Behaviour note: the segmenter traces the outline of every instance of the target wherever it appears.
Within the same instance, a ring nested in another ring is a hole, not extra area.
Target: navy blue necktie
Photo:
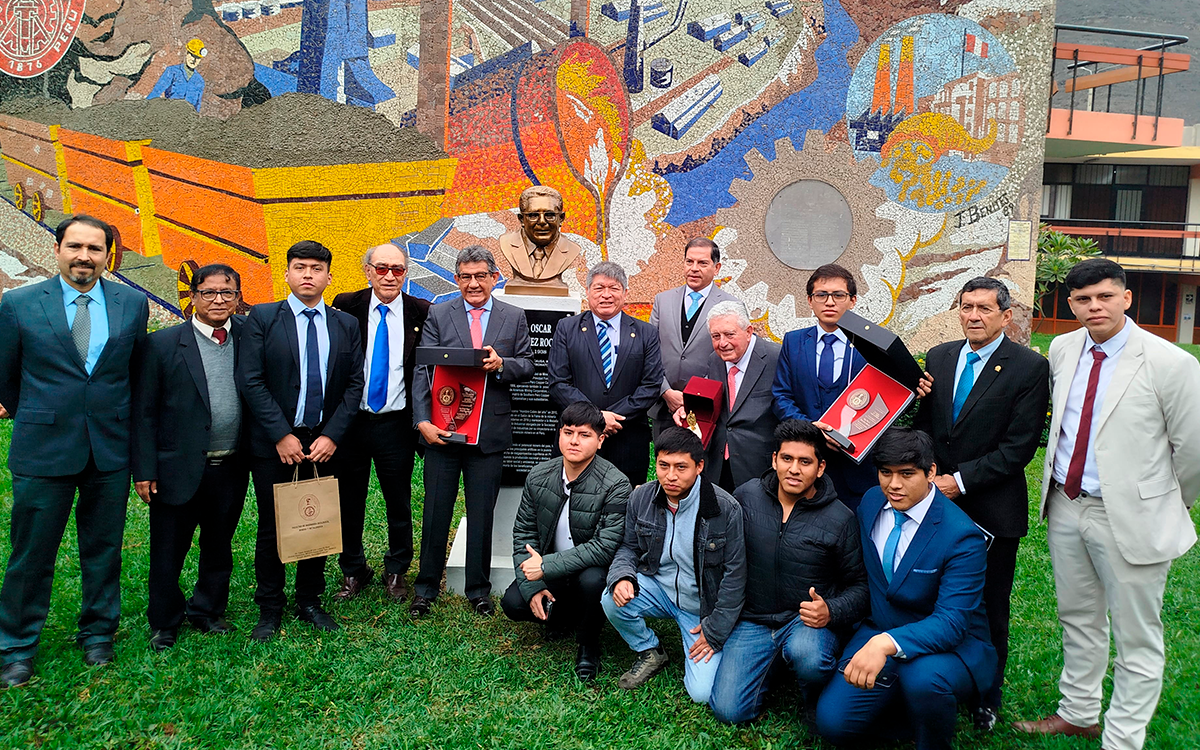
[[[831,387],[834,383],[834,374],[835,354],[833,350],[833,343],[837,340],[837,336],[831,332],[823,335],[821,340],[825,344],[819,361],[818,372],[818,380],[821,385],[825,387]]]
[[[305,427],[314,428],[319,424],[322,409],[323,395],[323,381],[321,373],[316,323],[317,310],[309,309],[302,312],[308,319],[308,324],[306,338],[306,395],[302,423]]]

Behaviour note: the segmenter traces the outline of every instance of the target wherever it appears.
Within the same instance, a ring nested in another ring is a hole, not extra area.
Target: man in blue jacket
[[[915,735],[917,750],[951,749],[959,703],[974,700],[991,686],[997,660],[982,602],[986,560],[986,541],[979,528],[932,484],[936,473],[933,441],[925,432],[893,427],[880,438],[873,451],[881,486],[867,493],[857,511],[870,590],[870,614],[847,646],[838,668],[845,678],[833,678],[817,702],[817,732],[835,744],[849,744],[876,737],[899,738]]]

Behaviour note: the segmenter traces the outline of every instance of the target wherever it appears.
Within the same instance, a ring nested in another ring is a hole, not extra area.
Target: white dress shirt
[[[400,294],[390,303],[385,304],[372,292],[367,319],[367,337],[364,368],[365,384],[360,409],[370,411],[368,404],[374,349],[381,316],[378,306],[382,305],[388,309],[387,322],[389,364],[387,384],[387,394],[385,405],[376,413],[386,413],[403,410],[406,406],[406,394],[404,384],[404,337],[403,298]]]
[[[191,321],[195,329],[201,334],[215,343],[221,343],[212,335],[216,328],[202,322],[197,315],[193,315]],[[226,341],[231,333],[231,325],[228,319],[220,328],[226,331]]]
[[[956,367],[953,394],[957,393],[958,384],[967,365],[967,355],[973,351],[981,358],[973,366],[973,383],[977,383],[980,375],[991,356],[999,348],[1005,337],[1002,332],[994,341],[976,351],[971,348],[969,340],[964,343],[960,350]],[[955,472],[953,476],[960,492],[965,494],[966,489],[960,472]]]
[[[1100,495],[1099,475],[1094,450],[1095,442],[1100,424],[1097,418],[1102,411],[1107,388],[1111,382],[1121,354],[1128,341],[1131,323],[1127,316],[1119,332],[1102,344],[1096,344],[1089,334],[1085,335],[1084,346],[1071,383],[1060,424],[1060,434],[1056,447],[1054,458],[1053,479],[1061,484],[1065,483],[1075,446],[1090,374],[1094,361],[1092,349],[1097,346],[1107,357],[1101,361],[1087,452],[1081,486],[1081,490],[1091,495]]]
[[[843,330],[839,328],[831,332],[827,332],[818,325],[816,329],[816,362],[819,373],[820,360],[825,347],[823,336],[830,333],[838,338],[832,345],[834,354],[833,380],[836,382],[841,377],[848,347],[848,339]]]
[[[897,545],[894,562],[893,573],[899,566],[907,550],[931,506],[936,490],[935,486],[931,484],[927,495],[918,503],[904,512],[907,517],[901,529],[901,535]],[[871,537],[882,564],[886,566],[888,562],[882,558],[887,539],[895,524],[895,517],[890,502],[885,502],[876,519],[872,528]],[[886,633],[896,648],[896,658],[906,658],[903,650],[890,633]]]
[[[296,413],[292,424],[297,427],[303,425],[304,411],[307,395],[307,333],[309,324],[308,317],[302,313],[309,308],[293,294],[289,294],[287,302],[294,315],[299,347],[299,390]],[[318,353],[322,383],[328,383],[328,362],[330,345],[328,329],[326,304],[321,299],[313,309],[318,313],[312,320],[316,330]],[[319,419],[323,420],[323,410]]]
[[[738,373],[734,377],[735,392],[728,405],[728,409],[731,411],[737,398],[741,397],[741,389],[745,374],[748,367],[757,336],[752,334],[746,350],[740,359],[736,362],[725,362],[727,376],[726,380],[728,381],[728,373],[735,365],[738,369]]]
[[[612,349],[612,361],[615,374],[621,339],[621,325],[622,313],[618,313],[606,322],[612,327],[608,332],[610,342]],[[604,322],[594,312],[592,313],[594,329],[598,332],[600,325]]]
[[[562,475],[562,483],[566,501],[563,505],[556,523],[554,538],[554,552],[563,552],[573,548],[575,544],[571,535],[569,525],[569,512],[571,492],[564,464]]]

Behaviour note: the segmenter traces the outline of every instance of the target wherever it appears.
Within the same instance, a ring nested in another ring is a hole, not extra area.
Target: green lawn
[[[320,636],[288,616],[280,638],[263,646],[245,638],[255,621],[252,559],[256,513],[249,502],[235,541],[236,564],[230,617],[240,630],[231,636],[203,636],[185,628],[175,649],[161,655],[150,652],[145,618],[148,541],[147,509],[131,495],[123,571],[123,621],[116,640],[117,660],[105,668],[85,668],[73,641],[80,591],[74,524],[59,552],[52,606],[31,685],[0,693],[0,748],[592,748],[821,748],[796,717],[797,691],[783,686],[770,698],[767,715],[749,727],[731,728],[716,723],[707,709],[687,701],[678,650],[668,671],[637,693],[622,692],[615,683],[632,656],[611,630],[606,628],[604,667],[595,686],[582,686],[571,675],[574,647],[570,642],[543,643],[537,626],[511,624],[501,616],[483,622],[468,611],[464,600],[444,595],[428,620],[415,623],[375,585],[350,605],[330,607],[344,629]],[[1004,719],[1040,716],[1054,710],[1060,665],[1060,640],[1044,527],[1036,524],[1021,549],[1013,611],[1013,640]],[[1146,747],[1161,750],[1195,750],[1200,732],[1200,555],[1194,550],[1174,565],[1166,593],[1167,663],[1165,690]],[[1003,726],[990,736],[976,735],[964,717],[957,747],[997,750],[1016,748],[1096,748],[1099,743],[1026,738]],[[369,517],[368,557],[377,568],[383,553],[384,526],[380,495],[374,490]],[[12,497],[10,476],[0,469],[0,526],[7,529]],[[12,422],[0,422],[0,455],[6,455]],[[668,644],[678,644],[678,633],[664,623],[660,630]],[[8,560],[9,539],[0,533],[0,559]],[[332,562],[327,569],[331,591],[339,572]],[[1028,473],[1038,481],[1041,454]],[[184,578],[194,576],[194,551]],[[419,518],[421,491],[416,487],[415,512]]]

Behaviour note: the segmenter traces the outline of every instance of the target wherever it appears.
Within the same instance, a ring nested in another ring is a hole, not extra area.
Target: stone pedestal
[[[492,543],[491,580],[493,594],[501,595],[514,579],[512,530],[521,497],[525,476],[532,467],[552,456],[557,433],[557,409],[550,403],[548,387],[548,355],[555,327],[559,320],[581,312],[581,302],[578,296],[560,297],[507,294],[500,290],[496,298],[524,309],[529,324],[535,374],[531,380],[511,387],[513,444],[505,453],[503,478],[495,509]],[[466,520],[465,516],[458,526],[447,564],[447,590],[462,595],[465,587]]]

